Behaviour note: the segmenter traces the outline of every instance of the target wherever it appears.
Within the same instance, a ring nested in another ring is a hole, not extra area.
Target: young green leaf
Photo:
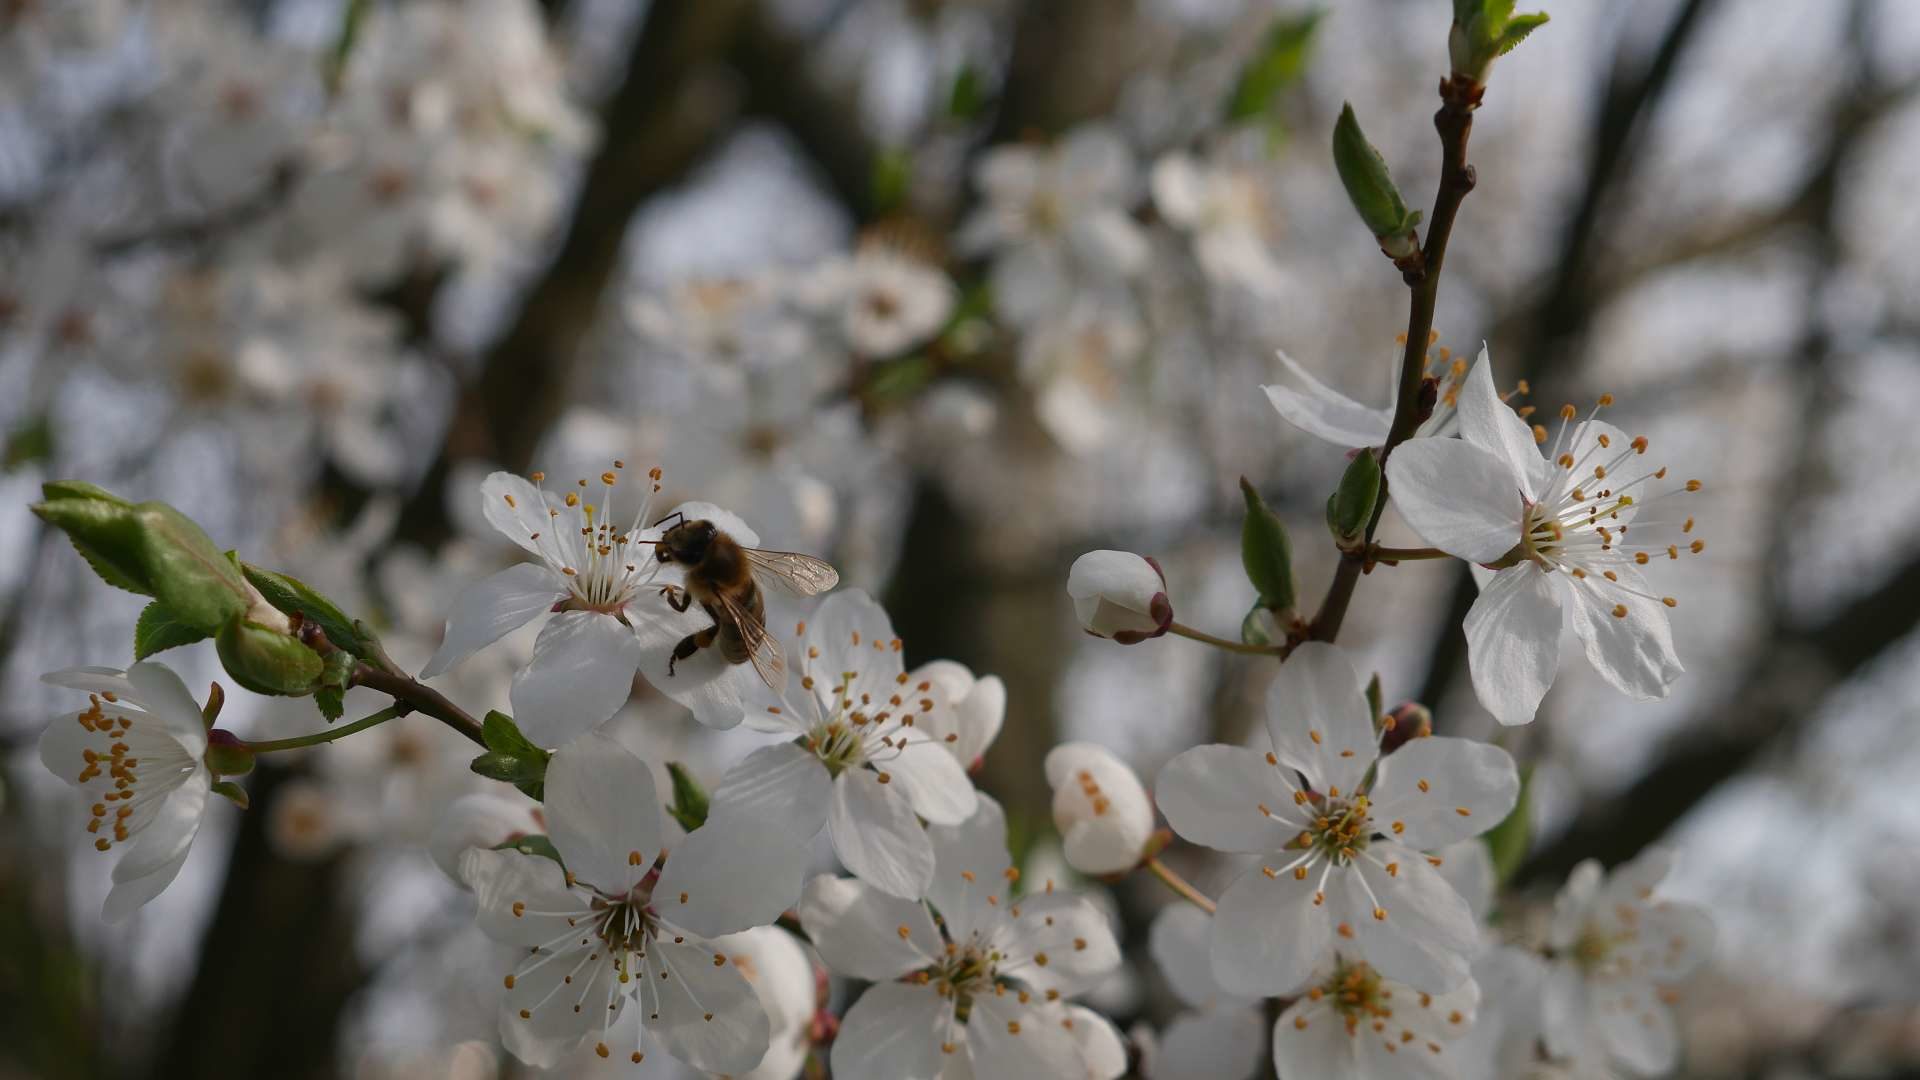
[[[138,618],[134,634],[134,660],[139,661],[165,650],[194,643],[211,636],[206,630],[183,623],[159,601],[153,601],[145,607]]]
[[[165,503],[151,501],[137,505],[131,512],[140,534],[139,559],[155,596],[183,622],[214,632],[248,608],[249,600],[244,581],[236,568],[191,519]]]
[[[1332,146],[1336,168],[1350,201],[1370,232],[1386,247],[1390,241],[1400,243],[1409,237],[1421,218],[1418,211],[1410,211],[1392,179],[1384,158],[1366,138],[1350,105],[1343,108],[1334,130]]]
[[[1304,71],[1310,55],[1313,35],[1324,12],[1313,11],[1299,16],[1276,20],[1242,72],[1227,100],[1225,113],[1229,122],[1244,122],[1265,116],[1272,110],[1280,92],[1295,83]]]
[[[1290,542],[1279,518],[1264,502],[1249,481],[1243,477],[1240,482],[1247,509],[1242,536],[1242,556],[1244,569],[1260,596],[1262,604],[1272,612],[1291,610],[1295,601],[1295,590],[1291,570]]]
[[[673,801],[666,809],[682,827],[691,832],[705,823],[709,815],[710,805],[708,794],[699,782],[684,765],[678,762],[669,762],[666,766],[672,783]]]
[[[32,511],[49,525],[65,533],[76,550],[102,580],[115,587],[141,595],[155,594],[141,557],[141,533],[131,507],[123,502],[85,497],[54,497],[32,506]]]
[[[351,618],[329,599],[294,577],[246,563],[240,563],[244,576],[273,607],[290,616],[296,615],[319,626],[333,645],[359,658],[372,659],[378,643],[363,624]]]

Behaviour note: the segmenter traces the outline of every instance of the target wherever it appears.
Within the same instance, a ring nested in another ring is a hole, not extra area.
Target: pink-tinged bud
[[[254,755],[245,744],[230,732],[222,729],[215,729],[207,733],[207,748],[204,755],[204,759],[209,769],[218,776],[233,776],[244,775],[252,771],[255,763]]]
[[[1400,705],[1382,718],[1381,751],[1382,756],[1393,752],[1413,739],[1429,736],[1433,733],[1431,712],[1421,703],[1409,702]]]
[[[1045,772],[1054,792],[1052,808],[1055,825],[1062,836],[1066,862],[1080,873],[1097,876],[1127,872],[1140,863],[1153,836],[1154,812],[1146,791],[1133,771],[1107,750],[1092,743],[1075,742],[1056,746],[1045,759]]]
[[[1165,634],[1175,618],[1163,575],[1154,559],[1129,552],[1102,550],[1080,555],[1070,570],[1068,588],[1078,618],[1087,633],[1127,645]]]

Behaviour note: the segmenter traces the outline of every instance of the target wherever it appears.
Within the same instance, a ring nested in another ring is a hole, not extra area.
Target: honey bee
[[[655,543],[656,556],[661,563],[678,563],[684,567],[684,587],[664,586],[662,592],[674,610],[684,612],[697,600],[714,624],[680,640],[669,661],[668,673],[671,677],[678,661],[690,658],[702,648],[715,647],[729,664],[751,663],[765,683],[776,691],[784,689],[786,678],[785,661],[778,644],[765,626],[764,584],[802,598],[832,589],[839,581],[838,572],[825,561],[801,553],[746,548],[707,519],[688,521],[680,514],[680,521],[667,529]]]

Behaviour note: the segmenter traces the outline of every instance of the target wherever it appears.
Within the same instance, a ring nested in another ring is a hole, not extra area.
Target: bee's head
[[[657,557],[662,562],[679,562],[691,565],[700,563],[705,557],[718,531],[711,521],[704,520],[682,521],[668,529],[662,536],[657,546]]]

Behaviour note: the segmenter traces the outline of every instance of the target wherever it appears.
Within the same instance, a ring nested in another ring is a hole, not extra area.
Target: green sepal
[[[156,600],[145,606],[137,620],[134,635],[134,660],[139,661],[164,650],[195,643],[211,636],[206,630],[186,624],[173,615],[161,602]]]
[[[1531,768],[1522,768],[1520,772],[1520,787],[1514,808],[1504,820],[1484,834],[1482,838],[1488,849],[1494,869],[1496,884],[1505,884],[1519,868],[1528,853],[1531,837],[1530,788]]]
[[[1343,543],[1361,536],[1371,521],[1381,486],[1381,469],[1372,449],[1363,449],[1356,453],[1345,471],[1329,505],[1329,526],[1335,537]]]
[[[1369,230],[1384,246],[1388,241],[1409,236],[1422,217],[1420,213],[1409,209],[1393,181],[1384,158],[1365,137],[1350,104],[1345,104],[1334,129],[1332,147],[1336,168],[1350,201]]]
[[[1376,671],[1371,677],[1365,689],[1365,696],[1369,705],[1371,717],[1377,729],[1383,714],[1383,693],[1380,677]]]
[[[1243,477],[1240,482],[1246,505],[1246,514],[1242,534],[1242,559],[1245,572],[1259,594],[1262,605],[1274,613],[1290,610],[1295,604],[1295,590],[1291,570],[1290,542],[1279,518],[1264,502],[1251,483]]]
[[[691,832],[702,826],[708,818],[710,807],[709,795],[683,763],[669,762],[666,767],[672,782],[673,801],[666,809],[682,827]]]
[[[222,780],[211,784],[212,793],[222,796],[228,799],[241,809],[246,810],[250,808],[250,798],[244,788],[234,781],[228,780]]]
[[[557,864],[564,864],[560,854],[550,838],[543,834],[526,834],[503,842],[494,846],[493,850],[503,850],[514,851],[533,856],[550,859]]]
[[[1242,620],[1240,630],[1240,637],[1244,644],[1261,647],[1271,647],[1277,640],[1277,621],[1261,600],[1256,600]]]
[[[373,659],[379,642],[364,625],[346,614],[328,598],[292,576],[242,562],[240,567],[249,583],[275,608],[290,617],[297,616],[318,626],[336,647],[362,659]]]
[[[256,693],[281,696],[301,696],[312,693],[319,687],[324,665],[322,658],[298,639],[282,631],[256,623],[241,614],[235,614],[214,636],[217,651],[224,668],[237,684]]]
[[[1295,17],[1276,20],[1238,78],[1226,102],[1225,115],[1229,122],[1244,122],[1265,116],[1273,109],[1279,93],[1296,82],[1304,71],[1310,56],[1312,39],[1324,11],[1312,11]]]

